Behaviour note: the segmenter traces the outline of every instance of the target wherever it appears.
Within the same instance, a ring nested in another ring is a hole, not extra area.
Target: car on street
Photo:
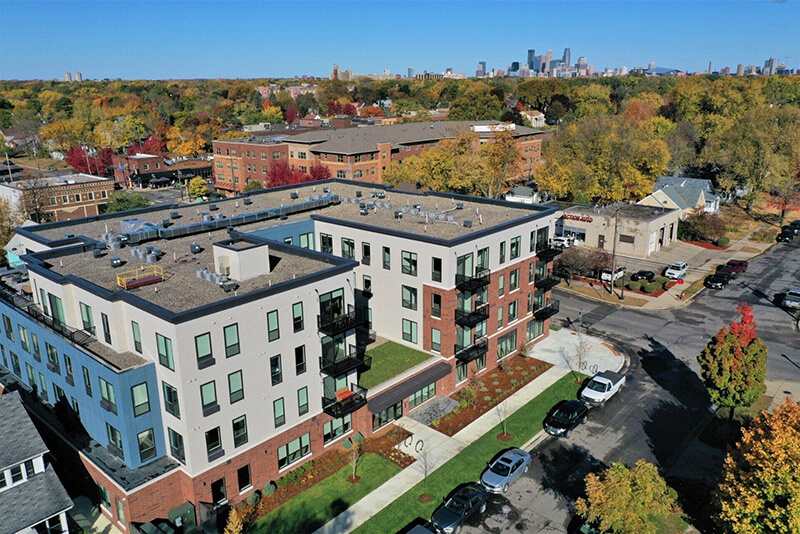
[[[800,225],[786,225],[781,228],[781,232],[787,232],[791,233],[796,236],[800,233]]]
[[[481,476],[481,484],[489,493],[506,493],[511,485],[524,473],[528,471],[531,461],[531,457],[529,453],[519,448],[514,448],[506,451],[489,464]]]
[[[652,282],[656,275],[653,271],[645,270],[640,270],[630,276],[631,281],[641,281]]]
[[[613,282],[624,277],[627,270],[625,267],[619,267],[615,269],[613,277]],[[612,269],[603,269],[601,275],[601,280],[605,282],[612,282]]]
[[[688,263],[683,261],[677,261],[672,264],[665,269],[665,276],[671,279],[680,279],[684,277],[688,269]]]
[[[580,395],[581,401],[585,404],[596,407],[601,407],[623,387],[627,379],[624,374],[608,371],[603,371],[594,375],[589,382],[583,389]]]
[[[800,220],[794,220],[789,223],[789,226],[796,227],[800,227]]]
[[[731,279],[731,275],[727,273],[722,272],[718,272],[714,274],[707,276],[704,282],[705,286],[710,289],[722,289],[730,283]]]
[[[782,305],[784,308],[795,309],[800,309],[800,288],[792,288],[787,291],[783,297],[782,301]]]
[[[574,245],[574,237],[568,236],[558,236],[552,239],[552,245],[557,248],[568,248]]]
[[[776,238],[777,243],[778,242],[792,242],[794,239],[795,235],[792,231],[784,230],[786,231],[781,231]]]
[[[717,266],[716,271],[718,273],[729,274],[733,280],[737,278],[738,274],[746,272],[748,265],[748,261],[738,260],[729,260],[726,264]]]
[[[573,430],[580,424],[586,423],[588,419],[588,409],[586,405],[576,399],[563,401],[556,405],[546,417],[544,423],[544,430],[549,434],[555,436],[568,438]]]
[[[460,532],[465,521],[477,512],[484,513],[489,494],[484,487],[476,483],[471,483],[459,488],[448,496],[444,501],[433,513],[431,517],[431,523],[437,533],[456,534]]]

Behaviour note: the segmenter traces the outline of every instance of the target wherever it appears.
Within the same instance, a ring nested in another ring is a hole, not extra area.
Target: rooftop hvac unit
[[[401,211],[404,213],[408,213],[409,211],[409,207],[407,206],[401,206]]]
[[[253,200],[248,197],[247,197],[243,199],[243,204],[246,205],[251,205]]]
[[[418,210],[421,209],[421,205],[419,204],[414,204],[413,207],[414,208]]]
[[[110,261],[112,268],[117,268],[122,266],[123,264],[122,260],[118,257],[111,257]]]
[[[132,258],[133,257],[137,257],[138,252],[139,248],[137,247],[132,247],[130,250]]]
[[[166,218],[162,220],[162,226],[165,228],[169,227],[171,223],[170,224],[170,219]]]
[[[363,216],[364,216],[368,215],[369,211],[369,210],[365,208],[361,208],[360,210],[360,214]]]
[[[145,250],[149,253],[153,251],[155,247],[152,245],[146,245]]]
[[[395,211],[394,216],[395,219],[402,219],[403,215],[403,212],[399,210],[397,211]]]
[[[137,252],[136,257],[140,260],[144,261],[145,260],[148,253],[145,249],[144,249],[139,248]]]
[[[356,192],[355,193],[357,198],[359,198],[363,195],[362,194],[361,190],[356,190]]]
[[[147,263],[151,264],[156,262],[158,259],[158,254],[154,252],[152,252],[147,254],[146,259]]]
[[[172,210],[170,216],[172,219],[176,219],[180,218],[180,214],[179,211],[175,210]]]
[[[383,191],[379,191],[378,194],[378,198],[383,199],[386,197],[386,193]]]
[[[369,202],[367,205],[367,207],[371,210],[375,208],[375,203],[373,202]]]
[[[419,213],[419,209],[417,208],[412,208],[410,211],[411,214],[414,215],[418,215]]]
[[[219,209],[219,208],[216,203],[210,203],[208,208],[209,208],[210,211],[215,211]]]
[[[203,221],[205,222],[209,222],[213,220],[213,218],[211,214],[209,213],[203,213]]]
[[[385,209],[392,209],[392,206],[390,202],[386,202],[384,205]]]
[[[117,241],[118,242],[111,242],[110,245],[110,249],[116,251],[121,249],[122,247],[121,243]]]
[[[221,284],[220,283],[220,287],[227,293],[231,292],[235,290],[237,286],[235,282],[233,281],[227,281]]]
[[[299,197],[299,192],[297,191],[292,191],[290,194],[290,198],[293,199],[298,199]]]
[[[125,244],[129,242],[130,241],[130,237],[126,234],[124,234],[119,236],[119,242],[123,244]]]
[[[198,279],[203,280],[205,279],[205,272],[208,270],[205,268],[199,268],[197,269],[196,270],[196,275]]]
[[[324,187],[323,188],[323,192],[326,193],[330,193],[330,187],[326,186]]]
[[[105,232],[101,234],[101,237],[102,241],[107,242],[109,242],[110,239],[113,234],[110,232]]]
[[[471,228],[472,226],[472,220],[466,219],[468,220],[464,220],[463,225],[466,228]]]
[[[359,208],[363,208],[362,209],[366,207],[366,202],[362,202],[364,201],[360,202],[359,203]]]
[[[463,202],[457,202],[456,205],[456,209],[460,210],[463,209],[464,205]]]
[[[375,204],[376,207],[380,209],[383,209],[384,205],[385,204],[381,201],[376,201]]]
[[[455,217],[451,215],[448,215],[447,218],[447,222],[453,223],[455,221]]]
[[[202,252],[202,248],[198,243],[193,243],[190,245],[190,249],[191,253],[196,254]]]
[[[164,253],[161,249],[157,248],[153,248],[152,252],[156,254],[158,258],[162,257]]]
[[[214,282],[215,280],[216,273],[212,272],[214,271],[207,270],[205,273],[205,280],[209,282]]]
[[[94,250],[93,248],[93,257],[96,258],[101,258],[103,254],[103,250],[99,248],[95,248]]]

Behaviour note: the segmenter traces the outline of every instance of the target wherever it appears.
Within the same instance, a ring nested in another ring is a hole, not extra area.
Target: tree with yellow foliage
[[[40,130],[40,136],[43,141],[51,141],[57,149],[65,153],[72,147],[79,146],[86,144],[90,146],[96,146],[99,142],[95,135],[86,123],[73,119],[55,121],[43,126]]]
[[[236,507],[232,507],[229,513],[227,523],[223,534],[242,534],[244,526],[241,517],[240,513]]]

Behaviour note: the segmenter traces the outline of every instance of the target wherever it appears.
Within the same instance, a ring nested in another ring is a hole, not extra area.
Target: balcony
[[[338,357],[333,356],[327,357],[326,356],[320,357],[320,368],[321,372],[329,376],[334,377],[343,375],[361,366],[369,367],[372,359],[366,356],[366,349],[350,345],[349,349],[346,355]]]
[[[480,288],[489,284],[490,282],[490,269],[485,269],[474,273],[476,275],[456,274],[456,288],[461,291],[468,291],[473,292]]]
[[[549,290],[556,286],[560,283],[560,279],[551,272],[553,271],[548,271],[544,276],[535,278],[535,286],[538,291],[544,292]]]
[[[363,321],[361,320],[360,315],[354,307],[350,306],[348,312],[337,315],[318,315],[318,330],[325,335],[332,336],[355,328],[361,325]]]
[[[489,315],[489,307],[488,303],[479,304],[473,311],[455,309],[455,321],[458,325],[469,328],[473,327],[482,321],[488,319]]]
[[[534,317],[538,320],[542,321],[547,319],[553,316],[559,312],[560,308],[560,300],[552,300],[545,304],[545,305],[534,310]]]
[[[467,363],[475,360],[486,354],[488,351],[488,339],[485,337],[481,337],[468,347],[461,347],[456,344],[454,349],[456,358],[461,361]]]
[[[551,262],[554,258],[562,253],[564,249],[556,247],[551,244],[544,244],[538,245],[537,243],[536,251],[536,255],[539,260],[545,263]]]
[[[322,397],[323,412],[335,418],[339,418],[356,411],[367,404],[367,390],[352,383],[348,388],[343,388],[335,392],[332,398]]]

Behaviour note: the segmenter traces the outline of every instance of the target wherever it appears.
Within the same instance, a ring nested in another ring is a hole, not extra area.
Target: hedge
[[[659,282],[654,281],[646,284],[643,289],[645,293],[653,293],[658,290],[663,288],[663,284]]]
[[[721,237],[716,240],[716,244],[718,247],[722,247],[726,246],[730,243],[730,239],[727,237]]]
[[[628,289],[633,291],[637,291],[641,289],[642,283],[638,281],[632,281],[627,284]]]
[[[663,285],[669,282],[671,280],[667,277],[663,276],[659,276],[655,278],[654,279],[653,283],[657,283]]]
[[[618,288],[619,288],[623,287],[624,283],[624,280],[621,278],[614,281],[614,286]]]

